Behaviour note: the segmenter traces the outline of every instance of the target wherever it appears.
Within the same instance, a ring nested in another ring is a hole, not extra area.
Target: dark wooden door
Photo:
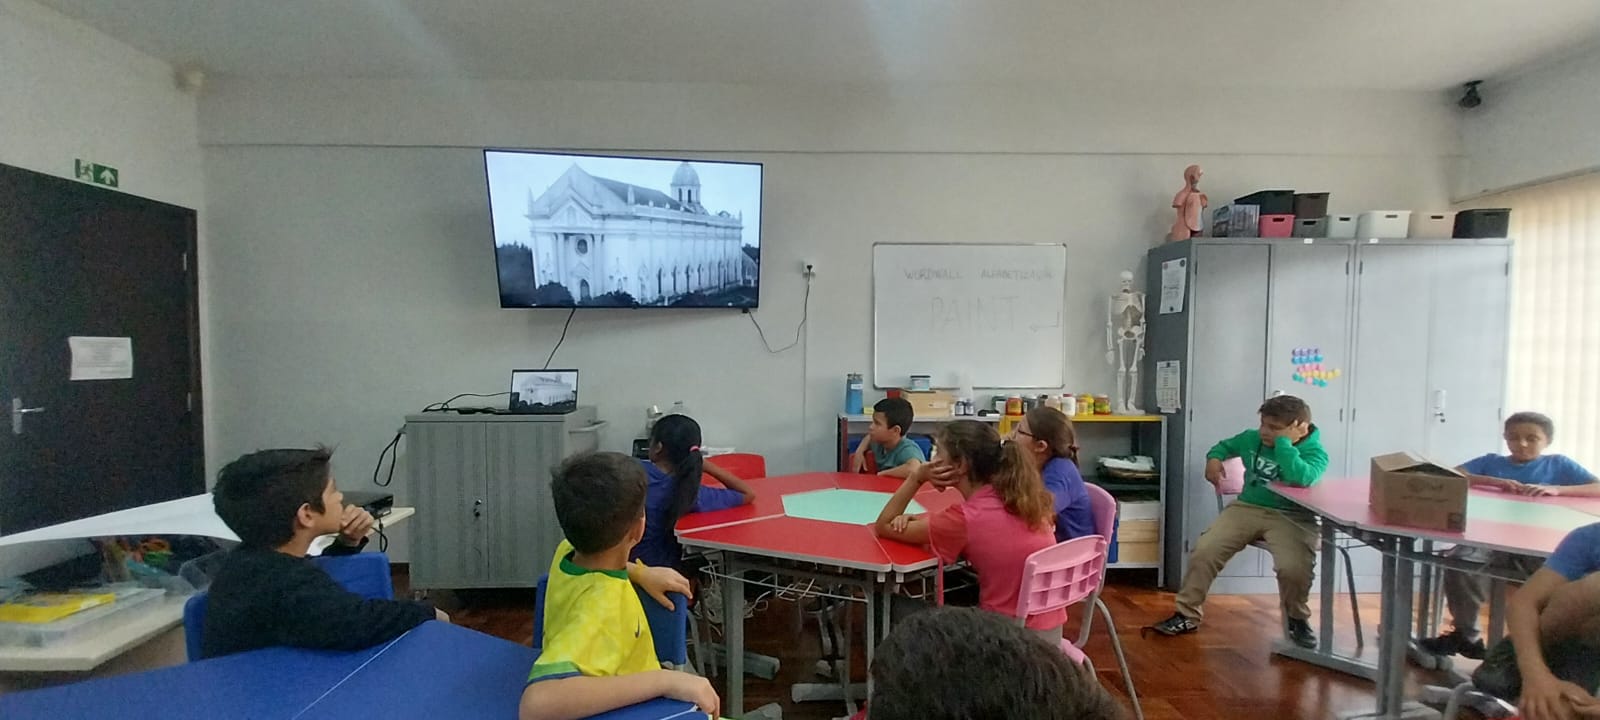
[[[0,418],[0,534],[9,534],[63,521],[203,493],[204,477],[195,260],[196,215],[192,210],[0,164]],[[70,336],[131,338],[132,379],[71,380]]]

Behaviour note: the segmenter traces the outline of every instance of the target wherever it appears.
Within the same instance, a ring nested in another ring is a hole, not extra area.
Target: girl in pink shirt
[[[905,480],[880,513],[874,527],[879,536],[914,544],[927,544],[947,563],[964,556],[979,577],[979,607],[999,614],[1015,616],[1024,562],[1032,553],[1056,544],[1053,496],[1044,487],[1036,463],[1020,445],[1002,442],[992,424],[966,420],[950,422],[936,435],[936,459],[919,467]],[[902,515],[924,482],[943,490],[954,487],[966,500],[925,518]],[[1065,610],[1028,617],[1025,626],[1050,639],[1058,639],[1066,617]]]

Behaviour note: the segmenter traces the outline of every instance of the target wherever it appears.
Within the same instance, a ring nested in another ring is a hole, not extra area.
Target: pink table
[[[870,663],[879,634],[887,631],[889,596],[906,575],[937,569],[939,562],[929,549],[877,537],[871,526],[789,516],[785,511],[784,496],[832,489],[882,493],[882,498],[859,496],[860,501],[877,503],[878,510],[903,481],[879,476],[828,472],[759,479],[750,482],[758,497],[752,504],[723,511],[690,514],[682,518],[676,528],[682,546],[724,553],[723,595],[728,664],[727,715],[743,714],[744,592],[741,575],[750,570],[809,577],[828,583],[862,588],[867,604],[866,651]],[[962,500],[956,491],[941,492],[929,486],[920,489],[915,499],[927,512],[938,512]],[[805,563],[815,567],[797,571],[793,563]]]
[[[1321,646],[1317,650],[1282,653],[1330,668],[1370,677],[1366,667],[1332,652],[1333,543],[1335,530],[1355,536],[1383,553],[1382,582],[1385,591],[1378,634],[1381,644],[1374,678],[1378,686],[1376,710],[1352,717],[1394,719],[1431,715],[1431,710],[1404,700],[1404,670],[1410,638],[1416,563],[1432,559],[1418,544],[1446,543],[1525,555],[1548,556],[1571,529],[1600,521],[1600,498],[1530,498],[1481,489],[1471,490],[1466,529],[1460,533],[1386,524],[1373,515],[1368,504],[1369,479],[1365,476],[1325,480],[1308,489],[1274,484],[1271,490],[1321,517],[1323,561]]]
[[[1386,524],[1373,515],[1368,504],[1369,479],[1364,476],[1323,481],[1310,488],[1273,485],[1274,492],[1339,525],[1373,533],[1485,548],[1518,554],[1548,556],[1575,525],[1570,519],[1576,515],[1589,515],[1588,522],[1600,522],[1600,498],[1523,497],[1485,489],[1472,489],[1466,528],[1460,533]],[[1514,516],[1502,510],[1505,504],[1516,504],[1522,511]]]

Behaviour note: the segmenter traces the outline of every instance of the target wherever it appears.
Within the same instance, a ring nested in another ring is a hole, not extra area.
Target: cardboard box
[[[917,391],[903,390],[900,396],[911,404],[915,418],[950,417],[953,413],[955,398],[951,393],[940,391]]]
[[[1369,504],[1374,513],[1383,523],[1455,532],[1465,531],[1469,478],[1448,465],[1432,461],[1410,452],[1396,452],[1371,458]]]

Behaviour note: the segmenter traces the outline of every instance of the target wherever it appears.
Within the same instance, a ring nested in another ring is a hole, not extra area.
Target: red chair
[[[732,453],[709,457],[707,461],[728,472],[742,480],[752,480],[767,477],[765,458],[761,455],[750,453]],[[717,484],[709,474],[705,474],[702,479],[703,484]]]

